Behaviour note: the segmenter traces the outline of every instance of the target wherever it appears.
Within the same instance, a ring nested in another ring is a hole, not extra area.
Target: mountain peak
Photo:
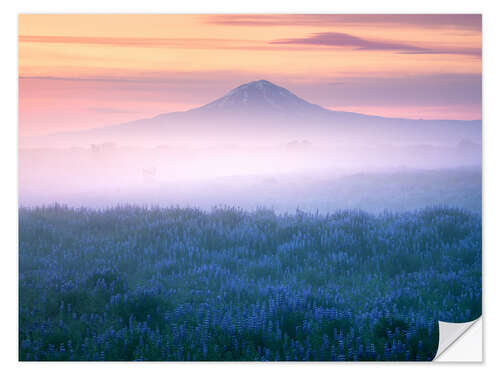
[[[276,88],[280,88],[280,87],[274,84],[269,81],[265,80],[256,80],[258,81],[253,81],[242,85],[237,88],[246,87],[254,87],[265,88],[267,85],[267,88],[276,87]]]
[[[243,84],[233,89],[222,97],[202,107],[197,110],[217,110],[227,112],[251,112],[255,114],[263,114],[280,112],[285,113],[295,113],[307,111],[322,111],[323,108],[305,101],[286,89],[266,80],[258,80]]]
[[[256,80],[258,81],[253,81],[243,85],[269,85],[278,86],[276,85],[271,83],[270,81],[266,80]]]

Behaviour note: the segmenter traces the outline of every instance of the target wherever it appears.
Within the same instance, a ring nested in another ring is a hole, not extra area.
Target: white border
[[[1,269],[2,305],[0,320],[2,326],[0,346],[0,363],[4,374],[15,371],[54,374],[59,373],[86,374],[90,372],[118,371],[125,374],[143,370],[150,372],[202,372],[206,374],[236,373],[240,375],[257,372],[274,373],[279,370],[291,374],[301,374],[307,371],[330,374],[334,371],[345,370],[356,372],[411,374],[415,373],[452,370],[457,374],[475,372],[492,366],[497,354],[497,338],[500,319],[487,317],[498,317],[500,304],[493,294],[499,282],[500,249],[498,236],[500,179],[497,170],[500,162],[498,100],[500,61],[498,43],[494,41],[500,34],[500,21],[498,1],[461,0],[377,1],[349,1],[289,0],[275,1],[255,0],[241,2],[226,0],[168,2],[164,1],[88,0],[84,2],[56,0],[38,1],[18,1],[2,6],[2,57],[0,61],[2,78],[2,120],[0,128],[2,181],[0,226],[2,238]],[[251,363],[242,365],[237,363],[150,363],[146,364],[94,363],[17,363],[17,260],[17,43],[17,13],[57,13],[301,13],[483,13],[483,50],[484,114],[483,118],[484,182],[484,231],[483,254],[484,299],[483,307],[486,329],[485,356],[486,365],[444,364],[392,364],[358,363],[354,364],[308,363]]]

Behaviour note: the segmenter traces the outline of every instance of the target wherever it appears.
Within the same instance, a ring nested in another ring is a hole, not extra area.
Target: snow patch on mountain
[[[247,111],[270,112],[300,112],[305,110],[310,111],[325,110],[321,107],[299,98],[288,90],[282,87],[276,85],[266,80],[260,80],[241,85],[232,90],[222,97],[206,105],[199,108],[198,110],[211,110],[215,109],[233,111]]]

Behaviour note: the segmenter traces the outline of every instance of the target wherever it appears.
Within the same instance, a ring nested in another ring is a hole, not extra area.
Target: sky
[[[265,79],[284,87],[306,100],[330,109],[393,117],[435,119],[482,119],[482,28],[480,15],[296,15],[240,15],[56,14],[24,14],[19,16],[19,135],[26,136],[81,130],[111,125],[174,111],[184,111],[213,101],[238,85],[251,81]]]

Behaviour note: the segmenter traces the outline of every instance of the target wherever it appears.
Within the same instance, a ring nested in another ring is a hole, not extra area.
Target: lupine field
[[[144,208],[128,206],[98,210],[75,209],[55,205],[41,208],[19,208],[19,359],[29,361],[61,360],[96,361],[149,360],[160,361],[395,361],[425,361],[434,359],[438,344],[438,320],[461,322],[473,320],[481,315],[481,214],[455,208],[433,207],[410,212],[370,214],[360,211],[340,211],[328,214],[310,213],[279,214],[264,209],[249,211],[227,207],[205,211],[188,208]]]

